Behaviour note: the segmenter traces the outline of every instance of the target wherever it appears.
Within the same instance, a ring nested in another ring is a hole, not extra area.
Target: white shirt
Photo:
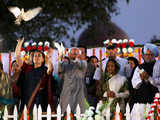
[[[160,62],[158,59],[154,65],[153,70],[153,75],[151,79],[150,79],[152,84],[157,87],[160,92]]]
[[[123,76],[125,76],[125,70],[124,72],[125,67],[128,63],[127,59],[121,58],[117,56],[116,59],[116,60],[120,65],[120,69],[119,74]],[[101,74],[101,72],[99,67],[97,68],[96,69],[96,70],[94,74],[93,79],[98,80],[100,80],[102,72]],[[105,71],[106,64],[108,60],[108,58],[106,59],[103,61],[102,62],[102,66],[103,64],[102,68],[103,72]]]
[[[128,90],[127,90],[123,92],[119,92],[120,88],[123,86],[127,79],[125,79],[127,78],[118,74],[116,75],[115,75],[110,79],[108,80],[109,84],[109,89],[114,92],[115,92],[117,98],[118,97],[127,97],[129,94]],[[107,93],[105,91],[104,96],[105,97],[107,97]]]
[[[151,77],[149,77],[149,81],[152,85],[156,86],[159,90],[160,92],[160,61],[157,60],[155,64],[154,63],[153,72],[153,76]],[[141,81],[139,70],[140,70],[139,67],[137,67],[134,72],[133,76],[132,81],[133,88],[136,88],[141,84],[142,80]]]
[[[133,88],[137,88],[139,84],[140,85],[142,81],[143,80],[141,80],[139,71],[140,71],[139,67],[136,67],[136,68],[133,75],[131,82],[132,82]]]

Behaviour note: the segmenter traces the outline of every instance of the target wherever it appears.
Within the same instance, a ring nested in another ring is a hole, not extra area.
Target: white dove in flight
[[[32,19],[39,14],[42,9],[43,8],[39,7],[29,10],[25,12],[24,13],[24,8],[21,9],[21,10],[17,7],[10,7],[8,8],[11,13],[16,17],[15,24],[20,25],[22,20],[27,21],[31,20]]]
[[[61,46],[58,42],[54,42],[54,45],[57,49],[60,57],[64,55],[65,53],[65,49],[63,45],[63,43],[61,43]]]

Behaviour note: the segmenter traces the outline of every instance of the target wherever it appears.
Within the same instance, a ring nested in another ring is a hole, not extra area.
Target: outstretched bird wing
[[[54,46],[58,49],[56,50],[60,50],[61,47],[59,43],[58,42],[54,42]]]
[[[8,7],[8,9],[16,18],[21,14],[21,10],[17,7]]]
[[[32,19],[40,13],[42,9],[41,7],[39,7],[32,9],[27,11],[27,12],[24,13],[23,18],[24,21],[28,21]]]
[[[65,49],[62,43],[61,42],[61,46],[59,43],[55,42],[54,41],[54,45],[57,49],[59,54],[59,56],[63,56],[65,52]]]
[[[63,43],[61,43],[61,51],[62,53],[60,54],[64,55],[65,53],[65,49]]]
[[[60,55],[61,48],[60,44],[58,42],[54,42],[54,45],[57,49]]]

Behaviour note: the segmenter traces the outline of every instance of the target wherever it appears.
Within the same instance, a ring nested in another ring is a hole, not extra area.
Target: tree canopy
[[[7,39],[8,40],[16,41],[16,37],[17,38],[23,35],[23,37],[24,35],[26,40],[54,40],[58,41],[62,39],[62,37],[66,37],[66,39],[69,39],[73,41],[73,39],[69,32],[67,32],[71,30],[74,33],[78,30],[85,24],[87,23],[89,25],[93,24],[98,20],[105,21],[109,21],[110,19],[111,14],[115,14],[118,13],[118,8],[116,5],[118,1],[119,0],[1,0],[0,7],[0,13],[1,17],[0,22],[0,27],[1,31],[0,32],[5,39],[6,41],[4,42],[8,43]],[[17,6],[20,8],[24,8],[25,11],[40,6],[43,8],[42,12],[36,17],[32,20],[28,22],[23,22],[20,26],[16,26],[14,23],[15,17],[8,11],[7,7],[9,7],[10,6]],[[8,48],[13,48],[13,44],[15,48],[15,45],[12,41],[12,45]],[[127,3],[129,3],[129,0],[126,0]],[[8,36],[13,36],[11,37]]]
[[[151,39],[151,43],[153,43],[160,44],[160,36],[154,35],[153,36]]]

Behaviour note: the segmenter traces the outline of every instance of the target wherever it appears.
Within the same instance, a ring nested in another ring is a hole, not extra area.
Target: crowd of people
[[[52,53],[47,53],[47,65],[44,52],[41,50],[35,49],[37,50],[30,51],[28,60],[23,61],[21,57],[21,48],[25,39],[23,38],[18,41],[15,51],[15,61],[12,62],[12,75],[10,76],[3,72],[3,65],[4,64],[0,63],[0,108],[1,110],[4,105],[9,104],[10,106],[17,105],[19,111],[22,112],[25,104],[27,105],[28,111],[32,111],[34,104],[41,105],[44,112],[46,111],[48,103],[50,104],[53,112],[55,112],[57,106],[59,103],[62,109],[62,113],[65,113],[68,105],[69,104],[73,113],[75,113],[77,105],[79,104],[82,113],[86,111],[86,106],[85,102],[87,101],[90,106],[96,107],[100,100],[105,103],[105,101],[110,101],[107,107],[111,107],[111,112],[114,112],[116,103],[120,103],[121,113],[125,112],[126,103],[129,103],[131,110],[134,109],[134,103],[140,103],[144,104],[153,102],[154,96],[160,89],[160,62],[155,58],[159,56],[159,49],[156,45],[149,43],[144,44],[141,52],[144,62],[140,65],[138,60],[134,57],[123,58],[117,56],[117,47],[113,44],[106,47],[108,56],[104,60],[100,61],[96,56],[92,56],[88,57],[86,48],[82,46],[70,48],[68,51],[68,56],[60,56],[60,59],[58,61],[58,70],[57,74],[53,74],[54,68],[53,70]]]

